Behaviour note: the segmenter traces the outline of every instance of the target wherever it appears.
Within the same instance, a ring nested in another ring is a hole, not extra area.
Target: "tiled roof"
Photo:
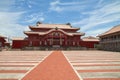
[[[46,32],[42,33],[44,32],[40,32],[28,31],[23,32],[26,34],[36,34],[43,33],[44,34]]]
[[[85,33],[77,32],[76,33],[72,33],[70,34],[77,35],[83,35],[81,36],[85,35]]]
[[[86,37],[85,37],[81,40],[86,41],[99,41],[99,38],[90,36]]]
[[[55,30],[56,29],[52,29],[46,32],[39,32],[27,31],[23,32],[26,34],[35,34],[44,35],[49,33]],[[60,31],[64,33],[65,34],[70,35],[68,36],[79,35],[84,35],[84,33],[79,33],[81,32],[77,33],[79,32],[73,33],[68,33],[60,29],[57,29]]]
[[[111,29],[100,35],[98,36],[101,36],[108,35],[113,33],[120,32],[120,25],[116,26]]]
[[[5,37],[1,35],[0,34],[0,38],[7,38]]]
[[[74,28],[70,26],[72,25],[60,24],[40,24],[37,26],[29,26],[32,28],[57,28],[55,27],[62,29],[80,29],[78,28]]]
[[[20,37],[16,37],[12,38],[12,40],[24,40],[26,38]]]

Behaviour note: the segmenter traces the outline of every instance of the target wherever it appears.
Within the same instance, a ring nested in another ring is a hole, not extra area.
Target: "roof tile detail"
[[[62,24],[40,24],[37,26],[30,26],[30,28],[57,28],[55,27],[62,29],[80,29],[78,28],[74,28],[70,25]]]
[[[12,40],[24,40],[26,38],[20,37],[16,37],[12,38]]]
[[[81,40],[86,41],[99,41],[99,38],[90,36],[86,37],[85,37]]]
[[[23,32],[26,34],[33,34],[44,35],[49,33],[53,31],[55,31],[55,29],[52,29],[46,32],[39,32],[27,31]],[[79,33],[81,32],[77,33],[79,32],[73,33],[68,33],[62,30],[63,29],[58,29],[58,31],[60,31],[67,35],[71,36],[76,35],[84,35],[84,33]]]

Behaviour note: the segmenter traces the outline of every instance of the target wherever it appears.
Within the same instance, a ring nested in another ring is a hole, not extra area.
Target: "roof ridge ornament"
[[[65,24],[68,25],[71,27],[73,26],[70,25],[72,24],[68,22],[68,23]]]
[[[58,27],[56,27],[55,30],[58,30]]]
[[[66,25],[71,25],[71,23],[66,23]]]
[[[39,21],[37,23],[36,21],[36,26],[38,26],[43,23]]]

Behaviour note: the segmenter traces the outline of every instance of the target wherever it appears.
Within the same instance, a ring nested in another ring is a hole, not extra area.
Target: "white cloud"
[[[51,6],[57,6],[55,5],[60,4],[60,1],[58,0],[55,1],[50,3]]]
[[[44,15],[43,13],[34,13],[32,14],[27,16],[26,15],[25,22],[31,23],[39,21],[44,21],[45,20]]]
[[[61,5],[64,6],[68,6],[71,5],[69,6],[74,5],[79,5],[81,3],[79,2],[61,2],[58,0],[55,1],[50,3],[51,6]]]
[[[99,0],[98,5],[101,5],[104,0]]]
[[[15,3],[15,0],[3,0],[1,1],[0,2],[0,11],[9,11],[11,7],[9,7]]]
[[[24,26],[19,24],[18,23],[19,18],[20,19],[22,14],[24,13],[22,12],[0,12],[0,26],[1,24],[0,28],[1,26],[0,30],[0,34],[7,36],[18,36],[23,35],[22,30],[23,32]]]
[[[44,17],[39,17],[41,18],[38,20],[43,21],[46,19]]]
[[[33,7],[29,4],[28,7],[31,8]]]
[[[8,37],[13,36],[19,36],[23,35],[22,31],[24,30],[24,26],[17,23],[20,23],[18,22],[21,17],[21,15],[25,12],[13,12],[11,11],[13,6],[14,4],[15,6],[15,0],[2,0],[0,3],[0,34],[6,36],[6,37],[10,36]]]
[[[59,12],[63,10],[63,9],[58,6],[59,3],[60,5],[60,1],[58,0],[55,1],[50,3],[50,8],[48,9]]]
[[[50,3],[50,7],[49,10],[58,12],[65,11],[79,11],[84,9],[85,7],[84,3],[85,5],[86,2],[85,1],[81,2],[61,2],[58,0],[55,1]]]
[[[111,28],[110,26],[109,28],[107,27],[105,28],[103,28],[92,30],[86,32],[85,36],[98,36],[100,34],[105,32]]]
[[[53,6],[49,9],[51,10],[59,12],[63,11],[63,9],[58,6]]]
[[[16,37],[25,36],[23,33],[23,31],[29,30],[27,25],[24,24],[25,23],[28,22],[30,23],[36,21],[41,20],[39,21],[44,21],[43,13],[37,13],[29,15],[28,14],[27,11],[23,11],[23,7],[19,6],[15,3],[18,3],[14,0],[4,0],[0,2],[0,12],[1,10],[0,15],[0,34],[3,35],[11,37]],[[30,9],[32,7],[31,3],[33,2],[27,1],[29,2],[25,2],[25,0],[19,0],[23,2],[19,3],[22,5],[26,4]],[[16,8],[14,7],[19,7],[22,9],[18,9],[14,12],[12,11]],[[25,17],[23,16],[27,16],[26,20]],[[21,23],[23,22],[23,23],[23,24],[20,24]],[[23,17],[25,18],[23,19],[22,19]],[[27,15],[25,15],[26,13]],[[23,20],[25,19],[25,21]]]
[[[83,31],[87,31],[92,28],[98,28],[96,27],[100,25],[112,23],[116,21],[120,21],[120,2],[113,2],[115,3],[108,4],[103,6],[102,4],[101,7],[102,8],[98,8],[92,11],[88,12],[84,12],[83,15],[86,14],[90,16],[88,17],[83,19],[77,22],[73,22],[73,25],[77,25],[78,26],[79,25],[83,27],[81,28]],[[100,6],[99,4],[98,6]]]

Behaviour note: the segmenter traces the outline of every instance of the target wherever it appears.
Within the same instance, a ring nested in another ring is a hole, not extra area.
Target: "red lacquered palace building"
[[[60,48],[61,47],[76,47],[80,46],[82,40],[81,37],[82,35],[83,37],[84,33],[78,32],[79,28],[76,28],[72,27],[70,23],[64,24],[44,24],[40,22],[37,22],[36,26],[29,26],[29,27],[31,31],[27,31],[23,32],[29,37],[23,38],[15,38],[13,39],[13,43],[12,47],[15,48],[21,48],[30,46],[33,47],[47,47],[51,48],[54,47],[52,48],[56,47]]]

